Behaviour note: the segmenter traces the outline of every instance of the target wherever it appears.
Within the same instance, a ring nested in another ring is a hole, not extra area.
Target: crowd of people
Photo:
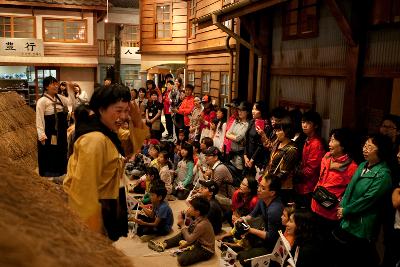
[[[400,117],[388,114],[383,119],[378,132],[367,136],[361,146],[357,146],[357,139],[351,130],[345,128],[333,129],[327,141],[321,137],[322,119],[316,111],[287,110],[278,106],[268,113],[266,104],[262,100],[252,104],[244,100],[234,99],[224,107],[216,107],[209,95],[193,96],[194,87],[189,84],[183,87],[181,79],[167,75],[163,86],[157,87],[152,79],[146,82],[146,88],[130,90],[123,85],[109,84],[96,88],[90,100],[77,88],[75,92],[78,104],[74,108],[74,120],[67,140],[68,114],[68,100],[57,80],[51,77],[45,78],[43,84],[45,91],[37,106],[37,120],[39,156],[39,172],[41,176],[54,177],[66,174],[64,184],[70,207],[78,213],[90,229],[101,232],[113,240],[127,234],[128,228],[124,173],[135,183],[128,191],[145,195],[140,200],[139,208],[144,214],[131,220],[138,225],[136,233],[140,236],[165,236],[171,232],[174,218],[168,202],[177,199],[189,201],[189,209],[175,218],[181,230],[177,236],[161,241],[149,240],[148,246],[158,252],[179,245],[178,262],[183,266],[210,259],[215,252],[215,237],[237,250],[239,262],[246,267],[251,265],[249,259],[272,252],[281,229],[291,246],[291,254],[296,256],[296,266],[394,266],[400,261]],[[383,238],[384,257],[381,263],[375,245],[380,234]],[[232,231],[224,234],[221,227],[225,223],[232,227]]]

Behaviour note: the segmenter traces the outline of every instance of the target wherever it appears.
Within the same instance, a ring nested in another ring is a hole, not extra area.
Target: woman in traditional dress
[[[43,86],[44,92],[41,98],[37,101],[36,110],[36,125],[38,136],[38,164],[40,176],[47,177],[58,177],[63,175],[66,173],[67,161],[67,145],[68,111],[69,99],[63,95],[57,94],[59,85],[58,80],[50,76],[43,79]]]

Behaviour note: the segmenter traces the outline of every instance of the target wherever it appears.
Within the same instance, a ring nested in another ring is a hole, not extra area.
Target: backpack
[[[229,171],[232,177],[232,183],[230,183],[233,187],[237,188],[241,186],[240,185],[243,179],[242,171],[238,169],[232,164],[230,162],[226,163],[224,163],[220,162],[215,169],[218,168],[219,165],[225,165]]]

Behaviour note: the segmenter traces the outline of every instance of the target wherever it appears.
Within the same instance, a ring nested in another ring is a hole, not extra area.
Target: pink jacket
[[[304,145],[302,154],[301,169],[303,175],[300,183],[296,185],[296,189],[297,193],[302,194],[306,194],[314,191],[315,186],[318,180],[320,171],[321,161],[325,153],[325,150],[321,138],[317,136],[312,137],[307,139]]]
[[[316,185],[325,187],[328,191],[336,195],[340,201],[343,195],[345,190],[357,168],[357,164],[347,155],[342,156],[338,158],[333,158],[329,151],[323,158],[321,162],[321,168],[320,177]],[[337,207],[331,209],[327,209],[322,206],[312,199],[311,208],[314,212],[323,217],[332,220],[338,220],[337,215]]]
[[[226,128],[226,132],[228,132],[228,131],[233,124],[237,117],[237,114],[234,114],[230,116],[227,122]],[[225,151],[228,155],[231,149],[231,140],[224,137],[224,144],[226,151]]]

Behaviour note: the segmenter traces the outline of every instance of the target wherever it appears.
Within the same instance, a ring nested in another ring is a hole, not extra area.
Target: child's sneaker
[[[154,240],[150,240],[148,243],[148,246],[149,248],[158,252],[162,252],[166,249],[165,248],[163,243],[158,241],[158,242]]]

